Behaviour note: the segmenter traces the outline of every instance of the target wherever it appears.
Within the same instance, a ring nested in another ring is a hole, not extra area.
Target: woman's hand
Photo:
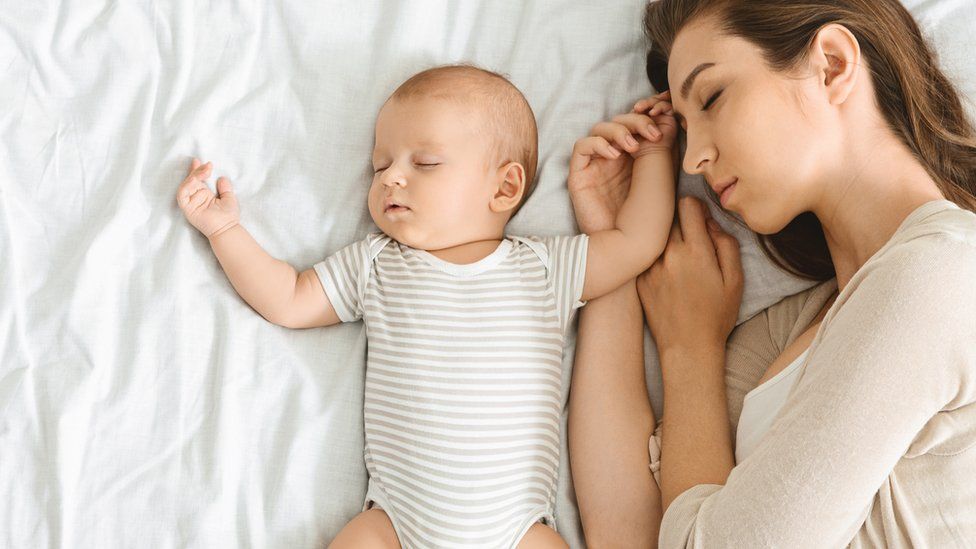
[[[209,239],[239,224],[240,214],[238,202],[229,179],[220,176],[216,183],[217,194],[210,190],[206,182],[212,170],[212,164],[208,162],[202,165],[198,159],[194,158],[187,176],[177,189],[177,202],[189,222]]]
[[[679,200],[678,211],[679,222],[672,227],[667,246],[661,257],[646,271],[638,277],[638,292],[645,311],[645,316],[660,353],[672,350],[695,350],[707,345],[718,345],[723,348],[735,324],[742,297],[743,277],[738,241],[732,236],[724,232],[711,217],[705,205],[696,198],[686,197]]]

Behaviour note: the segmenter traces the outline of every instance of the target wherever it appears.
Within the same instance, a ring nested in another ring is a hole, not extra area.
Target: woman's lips
[[[736,181],[730,185],[725,188],[722,192],[720,196],[720,201],[723,208],[727,208],[727,204],[731,198],[731,195],[737,185],[738,180],[736,178]]]

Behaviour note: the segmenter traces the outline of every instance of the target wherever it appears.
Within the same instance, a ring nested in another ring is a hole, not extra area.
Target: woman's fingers
[[[662,101],[670,103],[671,97],[670,90],[666,90],[666,91],[644,99],[639,100],[634,106],[634,112],[644,112],[651,108]]]
[[[653,106],[650,110],[647,111],[648,116],[655,116],[661,114],[673,114],[673,107],[670,102],[662,101]]]
[[[618,158],[622,154],[619,150],[615,148],[602,136],[590,136],[577,141],[574,147],[570,162],[570,171],[578,171],[584,169],[588,166],[593,156],[598,156],[612,160]]]
[[[739,243],[735,237],[723,231],[717,222],[713,219],[708,219],[709,234],[713,242],[725,285],[739,293],[742,289],[744,282]]]
[[[692,197],[684,197],[679,200],[678,216],[681,228],[681,232],[684,240],[691,243],[697,247],[713,247],[705,222],[704,204],[696,198]]]
[[[678,244],[683,242],[683,237],[680,226],[678,222],[674,222],[671,227],[670,234],[669,232],[668,247],[669,247],[673,244]]]

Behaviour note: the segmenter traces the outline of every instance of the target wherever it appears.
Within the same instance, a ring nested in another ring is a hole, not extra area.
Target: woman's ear
[[[838,105],[844,103],[851,94],[858,76],[857,68],[861,62],[861,54],[859,44],[856,38],[844,25],[833,23],[821,28],[816,35],[811,46],[811,61],[820,79],[820,83],[831,105]]]
[[[515,209],[518,205],[525,191],[525,169],[519,162],[510,162],[499,168],[499,183],[496,191],[489,204],[490,210],[495,213],[501,213]]]

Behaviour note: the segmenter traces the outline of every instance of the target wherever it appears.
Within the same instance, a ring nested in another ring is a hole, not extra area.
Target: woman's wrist
[[[716,342],[700,342],[694,345],[659,346],[658,350],[664,386],[679,389],[690,386],[700,387],[703,382],[708,383],[717,381],[724,384],[725,362],[725,346]]]
[[[712,335],[708,335],[700,332],[682,334],[688,338],[680,341],[665,340],[659,336],[654,339],[659,355],[663,359],[664,354],[674,355],[679,358],[697,353],[724,354],[725,341]],[[647,290],[641,287],[640,280],[636,285],[639,299],[646,323],[650,326],[650,321],[653,311],[649,310],[649,305],[642,290]]]

